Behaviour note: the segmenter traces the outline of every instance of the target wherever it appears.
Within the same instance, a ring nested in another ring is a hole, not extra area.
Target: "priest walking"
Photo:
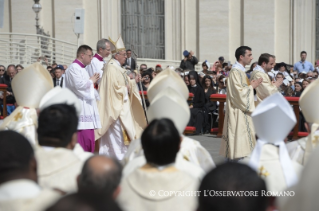
[[[122,160],[127,150],[128,146],[132,140],[139,138],[146,124],[144,112],[141,103],[141,99],[134,79],[130,80],[126,73],[126,70],[122,68],[127,58],[123,40],[120,36],[116,43],[110,40],[114,45],[116,49],[112,51],[113,57],[104,68],[104,73],[101,81],[99,85],[99,90],[101,99],[98,102],[98,108],[101,119],[102,128],[95,131],[95,139],[101,138],[100,145],[99,154],[104,154],[117,159]]]
[[[241,46],[236,50],[235,55],[237,62],[232,67],[227,80],[227,87],[226,108],[225,119],[223,129],[223,134],[220,152],[220,154],[231,160],[238,160],[249,155],[253,150],[256,141],[254,128],[252,123],[251,114],[255,108],[254,101],[254,89],[259,86],[262,81],[262,78],[250,82],[246,75],[246,71],[245,66],[250,64],[251,60],[253,59],[252,55],[251,48],[247,46]]]
[[[94,152],[95,146],[94,129],[101,128],[101,125],[98,111],[96,103],[96,96],[94,90],[94,85],[99,79],[99,73],[95,73],[91,78],[85,68],[85,67],[90,64],[93,56],[92,53],[92,48],[86,45],[81,45],[77,51],[77,58],[69,67],[66,71],[66,87],[72,91],[78,98],[81,101],[82,109],[81,113],[79,117],[78,130],[78,142],[82,147],[86,151],[90,152]]]

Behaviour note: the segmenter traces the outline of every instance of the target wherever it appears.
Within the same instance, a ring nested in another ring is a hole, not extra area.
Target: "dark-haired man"
[[[85,68],[85,67],[90,64],[93,56],[92,53],[92,48],[86,45],[83,45],[78,48],[77,53],[77,58],[69,67],[66,71],[66,78],[65,76],[66,87],[70,89],[79,99],[82,103],[82,109],[81,113],[79,117],[78,132],[78,141],[84,150],[90,152],[94,152],[95,144],[94,129],[101,128],[100,119],[96,103],[98,97],[98,93],[94,91],[94,84],[99,80],[100,76],[97,72],[91,78]]]
[[[257,87],[256,88],[256,97],[255,106],[257,106],[263,100],[267,97],[274,93],[278,92],[278,86],[279,88],[283,81],[282,79],[278,80],[272,82],[269,77],[268,73],[270,73],[275,64],[275,56],[271,55],[267,53],[262,53],[259,58],[258,63],[254,70],[251,74],[250,80],[256,80],[260,78],[264,79],[263,80],[261,84]]]
[[[190,176],[186,173],[177,169],[174,165],[177,154],[180,148],[181,139],[180,135],[173,122],[169,119],[160,119],[158,120],[153,120],[144,131],[141,137],[141,141],[147,163],[140,168],[136,169],[129,175],[121,181],[121,191],[119,196],[117,199],[118,203],[124,211],[129,211],[133,210],[146,211],[150,210],[157,211],[167,210],[184,211],[188,211],[195,210],[197,205],[197,199],[196,195],[197,184],[196,179]],[[188,192],[194,195],[188,196],[184,196],[178,195],[178,193],[182,194]],[[166,194],[167,191],[177,193],[175,194]]]
[[[129,49],[127,49],[126,52],[127,57],[124,66],[125,64],[126,69],[128,69],[132,71],[134,71],[136,68],[136,62],[131,56],[132,51]]]
[[[305,72],[307,73],[309,71],[314,71],[314,68],[311,62],[306,61],[307,56],[307,52],[305,51],[301,51],[300,56],[301,60],[300,61],[295,63],[293,69],[298,71],[298,73]]]
[[[56,66],[58,67],[54,68],[54,72],[55,78],[53,78],[53,85],[56,86],[60,86],[62,88],[66,87],[65,86],[64,77],[62,76],[64,71],[64,67],[62,65],[58,65]]]
[[[34,153],[33,148],[27,139],[19,133],[12,131],[0,131],[0,205],[0,210],[7,211],[18,211],[22,210],[27,211],[41,211],[57,200],[61,196],[58,192],[48,189],[43,189],[37,184],[38,180],[37,171],[37,162]]]
[[[81,160],[73,151],[74,148],[77,142],[77,131],[78,119],[75,108],[76,107],[64,104],[55,104],[43,109],[40,113],[38,120],[38,142],[41,147],[37,148],[36,155],[38,162],[38,170],[39,182],[42,187],[51,188],[55,188],[67,193],[76,191],[77,187],[76,178],[80,172],[84,161]]]
[[[220,150],[220,154],[231,160],[237,160],[247,156],[252,152],[256,142],[254,129],[250,115],[255,108],[254,99],[254,89],[262,83],[263,79],[261,78],[250,82],[246,75],[246,71],[245,66],[250,64],[251,60],[253,59],[252,55],[251,48],[247,46],[242,46],[236,49],[235,55],[237,62],[233,65],[228,78],[227,83],[226,111],[223,132],[223,137]]]
[[[217,211],[231,210],[246,211],[253,211],[257,210],[261,211],[265,211],[269,205],[269,197],[262,194],[267,192],[266,184],[253,169],[243,164],[229,162],[218,166],[207,174],[202,181],[199,190],[200,191],[198,211],[208,211],[212,210]],[[226,195],[229,193],[239,194],[236,196]],[[226,194],[225,196],[221,195],[217,196],[217,194]]]

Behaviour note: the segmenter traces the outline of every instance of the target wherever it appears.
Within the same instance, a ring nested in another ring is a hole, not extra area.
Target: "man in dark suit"
[[[62,77],[63,71],[64,71],[64,67],[61,65],[57,65],[56,69],[55,67],[54,70],[55,78],[53,80],[54,87],[56,86],[60,86],[62,88],[66,87],[65,86],[64,77]]]
[[[127,51],[126,49],[127,58],[124,65],[126,69],[128,69],[132,71],[134,71],[136,68],[136,62],[131,56],[131,51],[129,48]]]

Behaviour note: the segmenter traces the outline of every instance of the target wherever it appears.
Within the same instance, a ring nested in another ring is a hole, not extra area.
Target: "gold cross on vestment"
[[[314,136],[315,140],[312,140],[312,143],[315,145],[317,145],[319,140],[318,141],[319,137],[318,135],[316,135]]]
[[[19,113],[17,113],[14,117],[14,121],[17,121],[23,117],[20,111]]]
[[[263,167],[265,166],[261,166],[259,169],[259,174],[258,172],[259,176],[264,176],[265,177],[269,176],[269,172]]]

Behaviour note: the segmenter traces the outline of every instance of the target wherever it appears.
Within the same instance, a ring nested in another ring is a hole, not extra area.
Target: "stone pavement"
[[[196,140],[200,142],[204,148],[206,148],[211,155],[215,163],[216,164],[220,164],[220,163],[225,161],[225,158],[220,155],[219,156],[219,151],[221,142],[221,138],[217,138],[216,135],[206,134],[205,135],[191,136],[187,136],[189,137]]]

